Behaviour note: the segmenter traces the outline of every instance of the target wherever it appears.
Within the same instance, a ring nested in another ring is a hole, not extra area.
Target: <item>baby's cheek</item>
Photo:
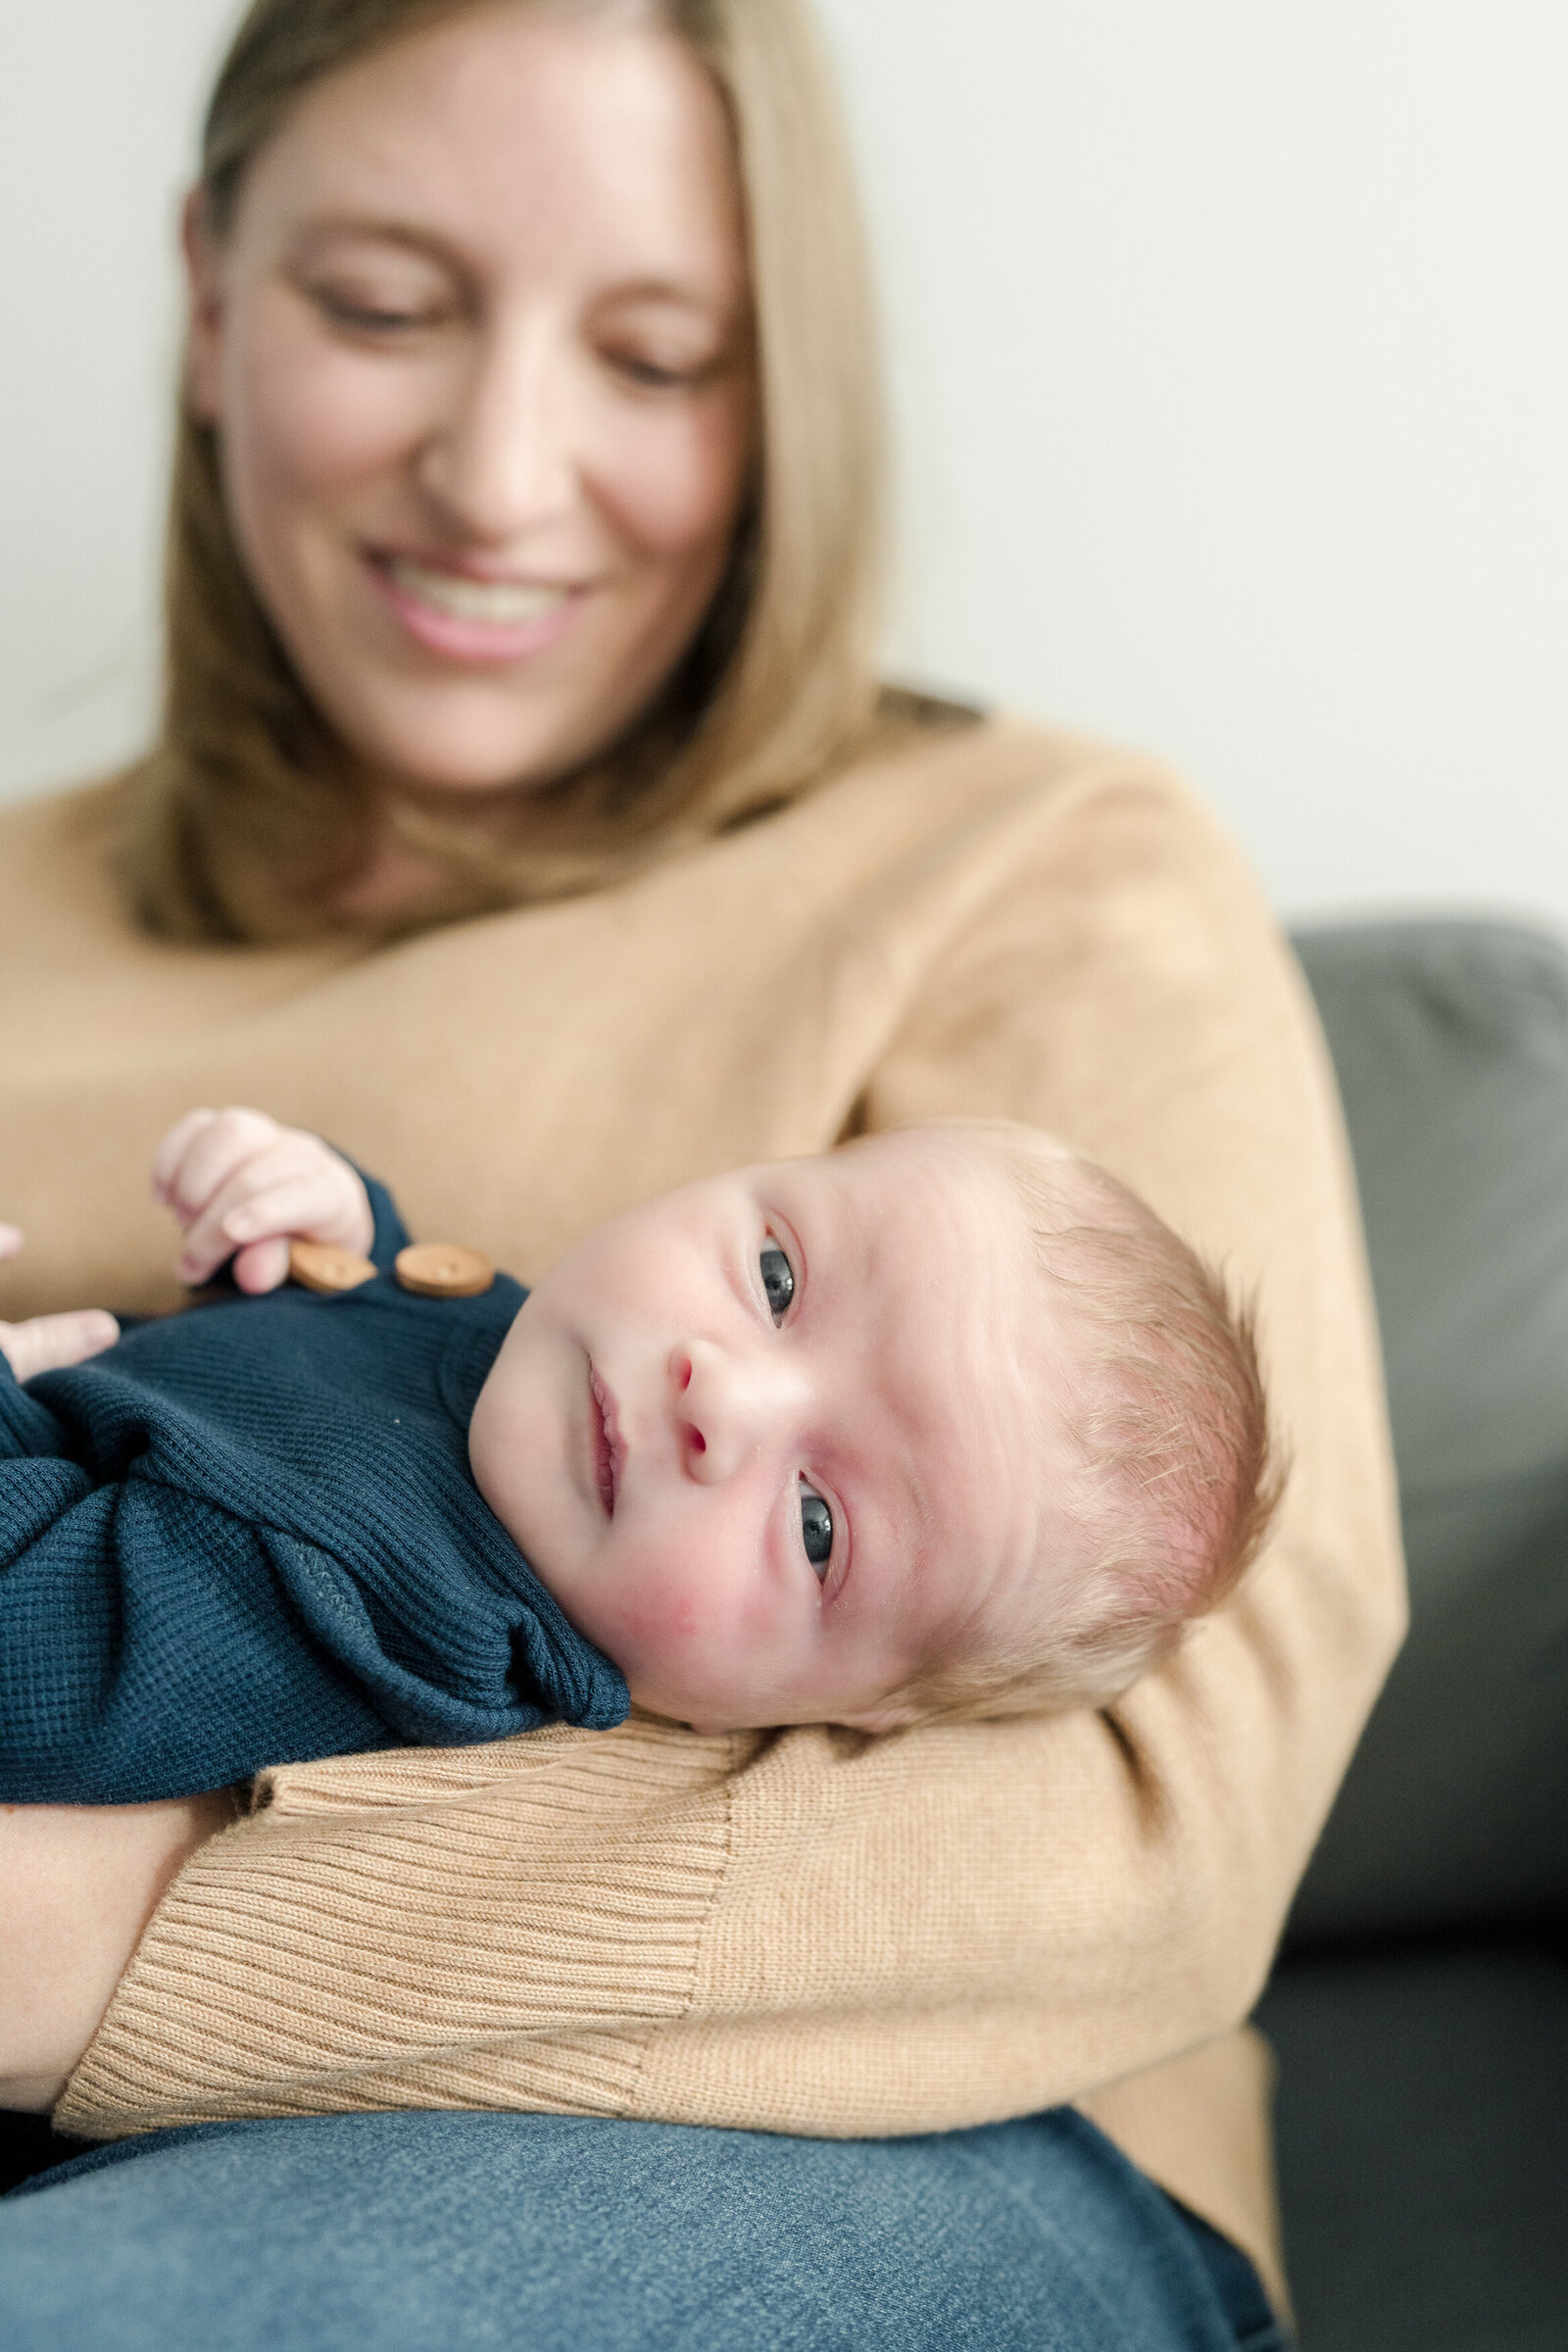
[[[616,1514],[593,1574],[583,1580],[583,1595],[594,1611],[593,1637],[627,1674],[635,1674],[641,1666],[667,1656],[690,1638],[696,1619],[697,1593],[691,1583],[679,1573],[679,1563],[665,1558],[657,1531],[645,1523],[635,1531]]]
[[[688,1649],[702,1627],[702,1614],[695,1595],[678,1592],[659,1596],[642,1596],[634,1603],[623,1607],[620,1614],[624,1640],[642,1656],[673,1654]]]

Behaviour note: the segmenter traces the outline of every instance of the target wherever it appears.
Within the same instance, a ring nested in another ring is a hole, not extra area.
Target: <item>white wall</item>
[[[896,645],[902,663],[952,685],[1162,747],[1197,776],[1235,821],[1288,911],[1480,901],[1568,919],[1567,561],[1568,11],[1548,0],[823,0],[851,88],[883,256],[906,465],[906,565]],[[174,187],[228,0],[1,0],[7,22],[0,109],[0,295],[8,327],[0,405],[0,794],[57,778],[128,748],[144,721],[154,647],[152,583],[172,329],[168,250]]]
[[[111,761],[140,742],[152,704],[157,658],[157,574],[170,398],[176,346],[174,250],[178,193],[193,150],[202,95],[237,5],[221,0],[0,0],[0,798]]]

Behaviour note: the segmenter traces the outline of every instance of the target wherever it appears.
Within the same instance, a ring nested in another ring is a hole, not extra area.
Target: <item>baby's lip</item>
[[[588,1437],[594,1484],[608,1518],[613,1516],[625,1450],[618,1429],[614,1398],[590,1358],[588,1367],[590,1404]]]

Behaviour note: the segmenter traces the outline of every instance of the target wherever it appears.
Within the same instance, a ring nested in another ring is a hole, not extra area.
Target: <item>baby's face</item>
[[[573,1622],[620,1666],[639,1704],[710,1730],[820,1720],[886,1726],[888,1693],[1027,1607],[1035,1616],[1060,1529],[1052,1498],[1066,1468],[1066,1446],[1041,1397],[1056,1394],[1062,1338],[1036,1271],[1022,1210],[1004,1175],[960,1135],[917,1133],[878,1139],[842,1153],[753,1168],[698,1183],[614,1219],[587,1236],[533,1292],[506,1340],[473,1413],[469,1452],[479,1489]]]

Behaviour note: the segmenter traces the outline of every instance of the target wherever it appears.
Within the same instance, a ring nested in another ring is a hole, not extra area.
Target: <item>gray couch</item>
[[[1495,923],[1423,921],[1315,933],[1298,941],[1329,1036],[1348,1116],[1383,1330],[1412,1593],[1412,1627],[1298,1897],[1284,1954],[1259,2015],[1281,2061],[1277,2120],[1284,2223],[1304,2352],[1563,2352],[1568,2345],[1568,957],[1551,938]]]

